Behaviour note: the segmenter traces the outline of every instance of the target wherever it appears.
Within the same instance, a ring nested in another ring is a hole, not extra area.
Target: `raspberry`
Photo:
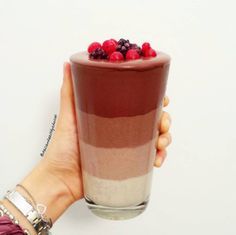
[[[90,44],[87,50],[89,52],[87,53],[92,53],[95,49],[100,48],[102,48],[101,44],[98,42],[94,42]]]
[[[140,56],[136,49],[132,49],[128,50],[128,51],[126,55],[126,59],[129,60],[133,60],[141,58],[140,57]]]
[[[145,51],[144,52],[144,57],[156,57],[157,54],[155,50],[151,48],[150,48]]]
[[[146,42],[145,41],[142,45],[142,50],[143,52],[151,48],[150,43]]]
[[[114,39],[109,39],[115,42],[117,44],[119,43]]]
[[[108,57],[108,56],[105,51],[101,48],[99,48],[95,49],[92,53],[89,54],[90,59],[107,59]]]
[[[124,60],[124,58],[123,54],[117,51],[113,52],[110,56],[109,59],[111,62],[122,61]]]
[[[102,47],[105,52],[109,55],[113,52],[116,51],[117,44],[115,40],[113,39],[108,40],[104,41]]]

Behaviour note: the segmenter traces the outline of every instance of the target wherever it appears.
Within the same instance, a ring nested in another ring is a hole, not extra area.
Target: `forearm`
[[[54,223],[58,218],[74,201],[72,196],[67,187],[63,184],[62,180],[57,177],[48,167],[47,162],[41,161],[33,170],[28,176],[26,176],[20,184],[24,186],[32,195],[37,203],[44,204],[47,208],[46,213],[47,217],[51,218]]]
[[[19,183],[22,185],[28,190],[33,197],[35,202],[46,206],[46,213],[45,213],[47,217],[52,219],[52,222],[55,222],[62,213],[72,204],[74,200],[65,184],[63,184],[62,180],[55,175],[51,169],[48,169],[48,164],[43,160]],[[22,227],[30,230],[33,235],[34,233],[33,228],[27,220],[8,200],[4,199],[3,203],[7,208],[19,221]],[[20,187],[16,187],[17,191],[21,193],[26,199],[32,200],[28,194]]]

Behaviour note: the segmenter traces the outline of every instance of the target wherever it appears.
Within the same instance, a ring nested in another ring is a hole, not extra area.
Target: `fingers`
[[[158,150],[157,153],[156,158],[154,164],[155,167],[161,167],[164,162],[164,161],[166,158],[167,154],[166,150]]]
[[[163,111],[161,115],[161,118],[159,127],[159,131],[160,135],[158,138],[156,145],[157,152],[156,154],[156,158],[154,164],[154,166],[159,167],[161,167],[165,160],[167,156],[167,153],[166,148],[171,144],[172,140],[171,135],[169,132],[169,131],[171,124],[171,118],[168,112]],[[169,99],[166,95],[163,100],[163,107],[166,107],[169,103]]]
[[[165,133],[169,131],[171,123],[171,118],[169,114],[169,113],[163,111],[162,114],[160,123],[159,132],[161,133]]]
[[[165,134],[161,134],[158,139],[156,145],[157,150],[163,150],[167,148],[168,146],[172,141],[172,139],[170,133],[163,133]]]
[[[169,103],[169,99],[166,95],[163,100],[163,105],[164,107],[168,106]]]

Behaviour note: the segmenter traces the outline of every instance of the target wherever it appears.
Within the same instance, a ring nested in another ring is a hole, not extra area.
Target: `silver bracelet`
[[[19,225],[19,221],[7,210],[5,206],[1,205],[0,206],[0,217],[5,215],[9,217],[13,223],[16,223],[14,224]],[[24,234],[27,235],[31,235],[29,231],[27,229],[23,229]]]
[[[26,187],[21,184],[17,184],[16,187],[19,187],[26,192],[26,193],[31,199],[30,204],[34,206],[42,218],[42,220],[48,224],[49,228],[52,228],[52,221],[49,217],[48,219],[45,213],[46,211],[46,206],[45,206],[42,204],[37,204],[37,203],[32,195],[28,190]]]
[[[38,235],[47,235],[49,234],[50,224],[49,224],[43,220],[41,216],[38,212],[31,204],[28,200],[21,195],[18,191],[14,190],[10,191],[8,191],[4,198],[11,202],[27,219],[31,224],[34,228],[37,234]]]

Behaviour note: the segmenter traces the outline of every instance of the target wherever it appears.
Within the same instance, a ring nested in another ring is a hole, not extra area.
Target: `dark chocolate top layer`
[[[76,54],[71,57],[72,67],[72,73],[76,103],[81,111],[104,117],[123,117],[140,115],[145,114],[160,107],[165,92],[170,61],[170,57],[163,53],[159,52],[156,57],[147,59],[140,59],[114,63],[106,61],[89,60],[87,52],[82,52]]]
[[[169,55],[166,54],[161,52],[157,52],[157,56],[155,57],[147,58],[143,58],[135,60],[131,60],[120,62],[110,62],[106,60],[95,60],[89,59],[88,53],[86,52],[81,52],[74,54],[70,57],[70,62],[86,66],[90,66],[100,68],[109,68],[121,70],[143,70],[150,69],[158,67],[162,67],[165,63],[165,65],[170,63],[170,59]]]

